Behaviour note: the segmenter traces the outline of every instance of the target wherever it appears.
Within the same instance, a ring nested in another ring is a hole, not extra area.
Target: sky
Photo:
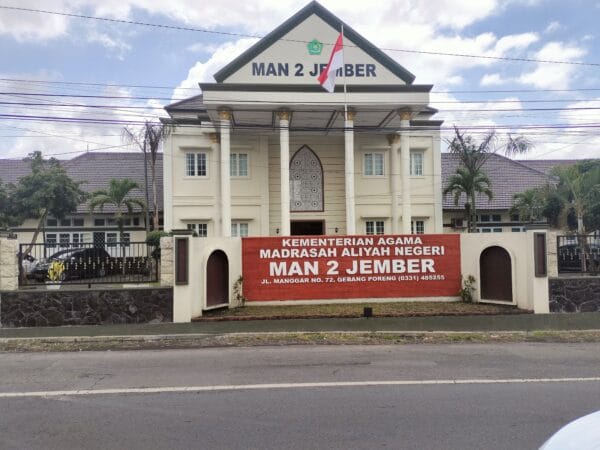
[[[85,151],[134,151],[121,137],[122,126],[138,127],[140,122],[165,116],[164,105],[200,93],[197,82],[215,82],[211,75],[307,4],[306,0],[205,1],[199,0],[0,0],[0,158],[20,158],[36,150],[65,160]],[[434,118],[444,120],[444,148],[454,125],[477,138],[495,128],[501,142],[508,133],[525,136],[534,146],[525,159],[600,158],[600,34],[597,24],[600,14],[600,0],[386,0],[382,1],[320,0],[321,4],[415,75],[417,84],[434,84],[430,103],[440,111]],[[41,9],[45,12],[22,11],[9,8]],[[67,14],[107,19],[73,17]],[[123,21],[160,25],[148,26]]]

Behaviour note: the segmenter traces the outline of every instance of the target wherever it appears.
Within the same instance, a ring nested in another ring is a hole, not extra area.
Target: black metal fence
[[[587,273],[596,275],[600,273],[600,236],[592,235],[566,235],[557,237],[557,247],[558,273]]]
[[[67,244],[48,243],[44,244],[20,244],[18,257],[19,261],[19,286],[50,284],[87,284],[110,283],[139,283],[154,282],[158,280],[159,256],[159,251],[145,242],[112,242],[102,246],[93,243]]]

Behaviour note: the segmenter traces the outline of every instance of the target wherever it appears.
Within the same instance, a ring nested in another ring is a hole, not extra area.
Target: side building
[[[46,243],[46,248],[58,250],[91,243],[117,251],[118,231],[114,216],[116,209],[114,205],[107,204],[102,210],[98,209],[91,213],[88,202],[79,205],[76,211],[63,218],[47,217],[42,229],[37,238],[36,244]],[[132,190],[130,197],[145,201],[144,184],[144,158],[142,153],[101,153],[89,152],[68,160],[59,161],[73,180],[82,182],[81,189],[89,193],[108,189],[110,180],[127,178],[136,182],[141,188]],[[144,241],[146,236],[146,223],[145,212],[137,207],[125,220],[125,240],[131,242]],[[0,159],[0,179],[4,183],[17,183],[20,178],[30,173],[30,164],[20,159]],[[29,219],[13,229],[20,243],[30,243],[38,225],[37,219]],[[157,160],[156,182],[157,186],[157,198],[159,205],[159,218],[162,211],[162,154],[159,154]],[[148,189],[150,202],[152,202],[152,187],[149,179]]]

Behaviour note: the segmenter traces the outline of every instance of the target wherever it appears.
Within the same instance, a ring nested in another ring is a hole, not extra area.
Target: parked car
[[[56,281],[63,281],[71,279],[80,279],[102,277],[107,275],[111,266],[111,257],[105,249],[96,247],[89,248],[73,248],[60,251],[55,253],[48,258],[40,262],[32,269],[32,277],[42,282],[53,278]]]
[[[22,254],[18,253],[17,256],[21,262],[21,264],[23,271],[23,275],[28,278],[31,278],[33,270],[38,263],[37,259],[30,254]]]
[[[571,422],[560,429],[551,437],[545,443],[539,450],[592,450],[600,448],[600,410],[596,412],[582,417]]]

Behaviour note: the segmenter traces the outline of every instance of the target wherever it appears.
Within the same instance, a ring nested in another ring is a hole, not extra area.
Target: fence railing
[[[565,235],[557,237],[557,247],[558,273],[579,273],[600,274],[600,236],[590,235]]]
[[[153,282],[158,280],[158,270],[160,263],[158,259],[159,252],[153,247],[144,242],[130,242],[111,242],[102,246],[97,243],[75,244],[20,244],[18,257],[19,261],[19,285],[64,284],[132,283]]]

